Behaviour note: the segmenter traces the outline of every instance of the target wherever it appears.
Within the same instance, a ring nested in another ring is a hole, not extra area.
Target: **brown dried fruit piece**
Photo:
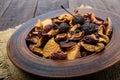
[[[64,48],[68,48],[75,45],[77,43],[70,41],[72,42],[67,42],[61,41],[60,43],[60,47]]]
[[[57,51],[53,53],[52,54],[51,58],[55,60],[63,60],[67,58],[67,54],[65,52],[61,51]]]
[[[93,12],[91,15],[91,18],[92,22],[98,25],[100,25],[104,22],[103,21],[97,20]]]
[[[87,43],[81,42],[81,46],[86,50],[92,52],[99,52],[105,48],[104,44],[102,43],[97,43],[97,45],[85,44]]]
[[[105,32],[105,35],[110,36],[112,32],[112,22],[110,18],[109,17],[106,19],[107,25],[107,27],[105,28],[107,28]]]
[[[69,48],[68,47],[66,53],[67,51],[67,59],[70,60],[77,59],[75,58],[81,57],[80,52],[80,48],[78,44],[75,45]]]
[[[34,34],[38,34],[39,32],[43,27],[42,23],[40,19],[39,18],[35,25],[34,30],[32,33]]]
[[[48,25],[52,25],[52,20],[50,19],[44,19],[46,20],[42,21],[43,27],[44,29],[44,26]]]
[[[108,36],[103,34],[103,25],[101,25],[98,30],[98,34],[102,37],[99,38],[99,42],[101,42],[108,43],[110,40]]]
[[[95,35],[96,34],[93,34],[85,36],[82,40],[86,43],[91,44],[95,44],[99,41],[98,40]]]
[[[43,49],[43,56],[46,57],[51,57],[51,54],[55,52],[56,51],[61,51],[60,46],[55,42],[54,38],[51,38],[46,44],[44,48]]]

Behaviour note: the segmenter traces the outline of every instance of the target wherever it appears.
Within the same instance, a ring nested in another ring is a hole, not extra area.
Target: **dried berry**
[[[83,23],[84,25],[84,21],[85,21],[83,16],[79,15],[75,15],[73,21],[72,20],[73,25],[78,24],[82,25]]]
[[[58,52],[54,52],[51,57],[52,59],[57,60],[63,60],[67,58],[67,54],[65,52],[61,51],[56,51]]]
[[[97,26],[95,24],[91,23],[86,23],[82,25],[82,29],[85,33],[86,34],[91,34],[96,32],[97,30],[95,26]]]
[[[70,27],[67,23],[62,23],[59,25],[59,29],[60,33],[64,33],[68,31]]]

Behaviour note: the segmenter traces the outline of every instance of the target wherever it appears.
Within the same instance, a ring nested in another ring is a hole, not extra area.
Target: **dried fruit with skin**
[[[38,19],[38,20],[35,24],[34,31],[31,32],[36,35],[40,32],[38,31],[41,31],[43,27],[42,23],[40,19]]]
[[[72,18],[74,17],[69,14],[63,14],[59,16],[58,19],[65,21],[68,20],[66,21],[71,21],[69,20],[74,19]]]
[[[95,44],[99,41],[98,40],[94,34],[89,35],[85,36],[82,40],[83,41],[86,43],[91,44]]]
[[[43,56],[46,57],[51,57],[52,53],[54,53],[56,51],[61,51],[59,44],[56,43],[54,39],[55,38],[51,38],[46,44],[44,48],[43,49]]]
[[[80,50],[80,46],[77,44],[73,46],[69,48],[68,47],[66,53],[67,51],[67,59],[70,60],[71,60],[81,57]]]
[[[110,40],[108,36],[103,34],[103,25],[101,25],[98,30],[98,34],[100,35],[99,42],[103,42],[107,44]]]
[[[52,52],[51,58],[55,60],[63,60],[67,58],[67,54],[65,52],[61,51],[57,51],[53,53]]]
[[[97,53],[98,52],[99,52],[105,48],[105,45],[102,43],[97,43],[97,45],[93,45],[82,42],[80,43],[83,48],[88,51]]]
[[[93,12],[91,15],[91,18],[92,22],[98,25],[100,25],[104,22],[103,21],[97,20]]]
[[[107,24],[106,31],[105,30],[105,35],[110,36],[112,32],[112,22],[110,18],[108,17],[106,20]]]
[[[74,39],[79,38],[83,35],[83,32],[78,32],[80,33],[76,33],[72,35],[71,36],[69,39],[70,40]]]
[[[57,30],[51,29],[47,34],[51,37],[52,37],[58,34],[59,32],[58,28]]]
[[[44,29],[44,26],[48,25],[52,25],[52,20],[50,19],[44,19],[46,20],[42,21],[43,27]]]
[[[60,34],[56,35],[55,40],[55,41],[60,42],[66,39],[67,39],[67,34],[65,33]]]
[[[79,28],[80,28],[80,24],[78,24],[74,25],[72,28],[71,27],[69,31],[74,31]]]
[[[67,48],[75,45],[77,43],[73,42],[69,42],[61,41],[60,43],[60,47],[65,48]]]

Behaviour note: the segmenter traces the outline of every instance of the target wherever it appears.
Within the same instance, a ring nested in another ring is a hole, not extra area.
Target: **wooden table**
[[[93,8],[101,9],[111,11],[116,13],[120,15],[120,9],[119,4],[120,6],[120,0],[89,0],[0,0],[0,31],[2,30],[6,30],[8,28],[12,28],[20,24],[25,22],[30,19],[42,14],[46,13],[50,11],[61,9],[60,6],[60,5],[64,5],[64,7],[69,8],[73,8],[78,7],[82,5],[87,6],[91,6]],[[80,79],[85,80],[120,80],[120,63],[118,63],[105,70],[95,74],[85,77],[80,78]],[[21,72],[25,74],[26,78],[25,80],[38,80],[41,78],[39,77],[33,76],[27,73],[23,72]],[[21,80],[19,78],[15,80]],[[2,80],[5,80],[3,77]],[[15,75],[14,75],[14,76],[18,77]]]

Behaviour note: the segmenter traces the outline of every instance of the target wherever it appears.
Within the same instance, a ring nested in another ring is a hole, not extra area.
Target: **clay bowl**
[[[45,20],[43,19],[54,17],[64,13],[66,12],[63,10],[59,10],[47,13],[36,17],[37,18],[32,19],[27,22],[14,33],[10,39],[8,43],[7,49],[8,55],[10,59],[16,66],[25,71],[31,73],[35,75],[47,77],[56,78],[61,78],[83,76],[90,74],[95,73],[102,70],[107,68],[111,66],[120,60],[120,41],[119,43],[120,35],[120,21],[120,17],[117,15],[113,13],[106,11],[99,10],[95,9],[90,9],[78,8],[78,9],[81,13],[94,12],[97,17],[104,19],[108,17],[110,17],[112,21],[113,25],[113,32],[111,40],[107,45],[105,49],[100,53],[93,55],[88,56],[83,58],[79,58],[74,60],[65,60],[57,61],[48,59],[44,59],[41,57],[32,53],[28,48],[26,44],[25,39],[29,32],[33,29],[34,25],[37,20],[38,19]],[[73,9],[67,9],[71,12],[73,12],[75,10]]]

